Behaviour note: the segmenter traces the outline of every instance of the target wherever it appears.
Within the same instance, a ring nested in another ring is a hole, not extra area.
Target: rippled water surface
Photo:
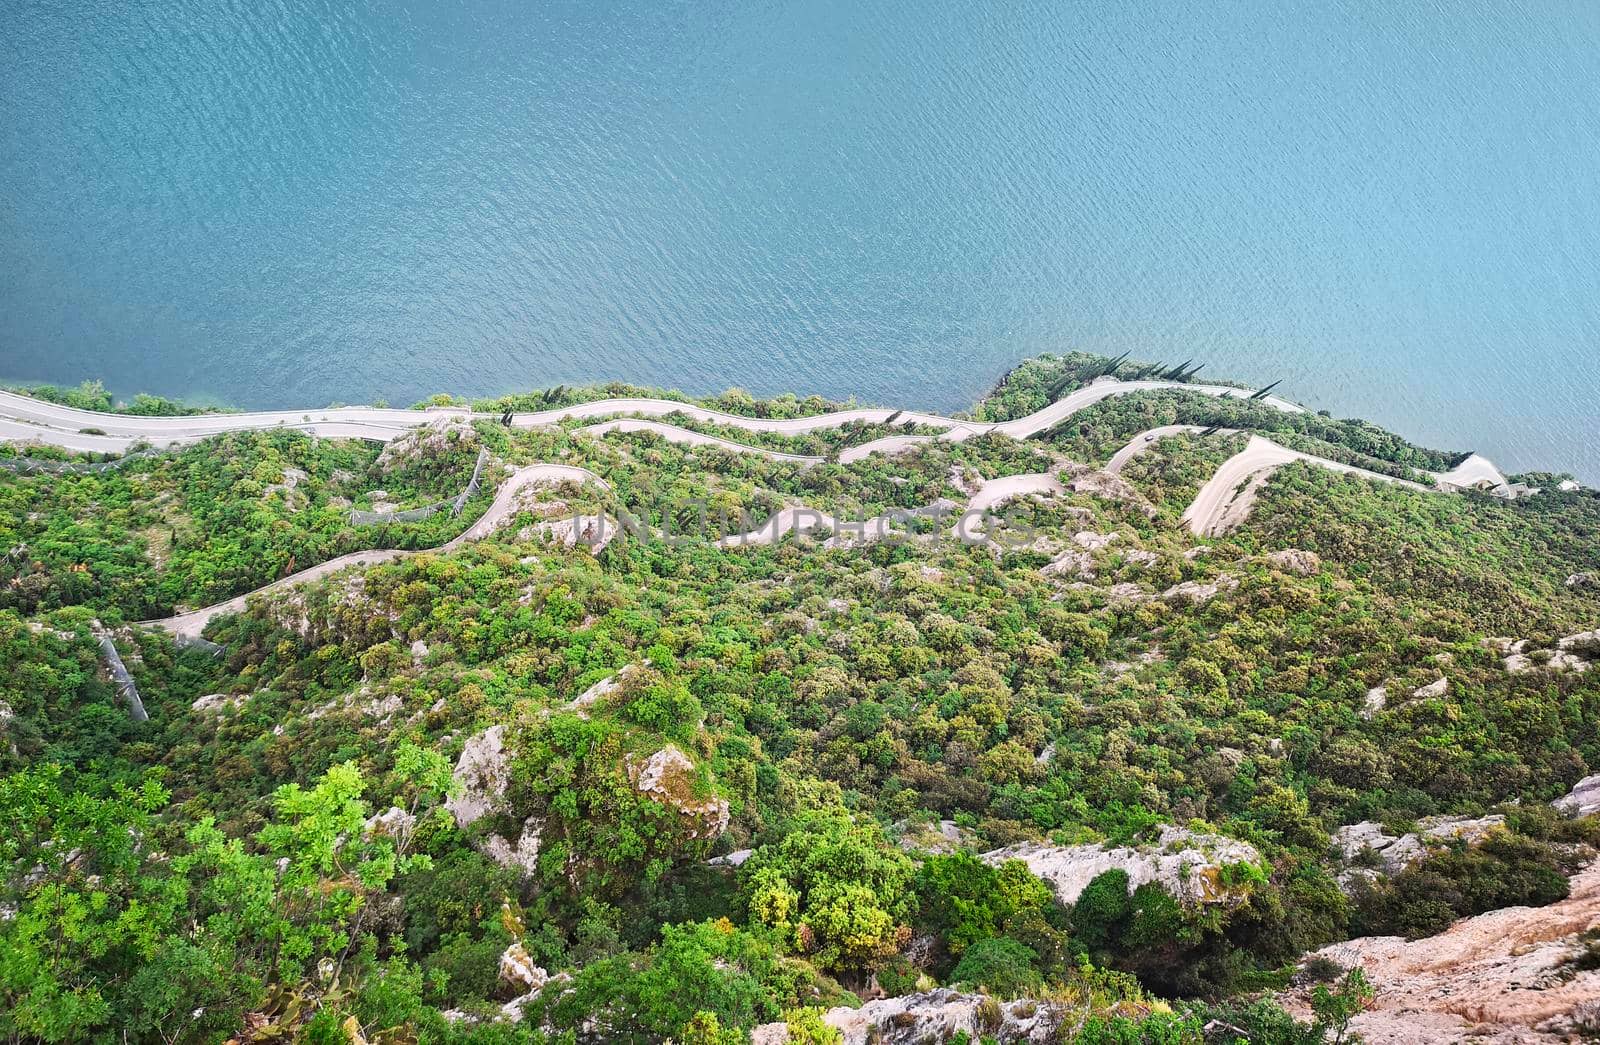
[[[291,406],[618,379],[696,390],[809,391],[946,410],[965,407],[1017,358],[1067,348],[1208,360],[1208,372],[1263,382],[1336,414],[1369,416],[1430,445],[1482,449],[1511,467],[1558,467],[1600,482],[1600,4],[1574,2],[1164,3],[890,0],[873,3],[308,0],[0,0],[0,379],[103,380],[116,390],[212,397],[241,406]]]

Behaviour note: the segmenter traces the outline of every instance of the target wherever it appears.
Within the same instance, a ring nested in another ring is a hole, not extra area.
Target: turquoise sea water
[[[1600,8],[1595,2],[996,2],[538,2],[534,0],[0,0],[0,380],[104,378],[115,390],[212,397],[243,407],[284,407],[618,379],[698,390],[806,391],[943,410],[965,407],[1021,356],[1071,348],[1208,362],[1208,373],[1262,382],[1335,414],[1368,416],[1429,445],[1485,451],[1509,468],[1554,467],[1600,483]]]

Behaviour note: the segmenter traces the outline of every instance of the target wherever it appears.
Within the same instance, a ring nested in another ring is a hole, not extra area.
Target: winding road
[[[243,595],[169,618],[140,622],[184,638],[199,639],[205,627],[216,616],[241,612],[250,599],[267,592],[283,589],[325,577],[351,566],[368,566],[397,560],[414,554],[448,552],[465,544],[485,538],[515,513],[518,494],[527,487],[556,482],[592,483],[608,491],[611,485],[593,472],[577,466],[541,463],[518,468],[500,485],[488,509],[470,528],[444,544],[432,549],[386,549],[352,552],[297,572]]]
[[[81,410],[10,392],[0,392],[0,440],[38,442],[75,450],[121,452],[141,441],[157,446],[185,445],[227,432],[286,428],[329,437],[365,438],[384,442],[439,418],[492,419],[501,415],[450,406],[416,410],[356,406],[319,409],[149,417]],[[1183,390],[1216,397],[1248,398],[1250,389],[1162,380],[1122,380],[1102,377],[1027,416],[1004,422],[981,422],[952,419],[935,414],[879,408],[856,408],[798,418],[752,418],[676,401],[654,398],[612,398],[513,415],[514,427],[539,427],[567,420],[599,419],[619,415],[659,417],[677,413],[695,420],[760,432],[802,434],[855,422],[882,423],[889,419],[947,429],[937,438],[956,441],[992,431],[1023,440],[1111,396],[1161,389]],[[1303,412],[1305,408],[1274,395],[1260,401],[1285,412]]]
[[[651,398],[614,398],[513,415],[512,425],[521,428],[544,427],[561,421],[612,418],[577,430],[597,439],[613,432],[649,432],[680,444],[710,446],[810,467],[824,458],[780,452],[698,432],[648,418],[674,415],[754,432],[798,435],[853,423],[905,423],[944,429],[939,435],[888,435],[840,452],[839,463],[848,465],[874,454],[896,454],[935,441],[957,442],[991,432],[1021,440],[1046,430],[1086,408],[1116,395],[1171,388],[1224,398],[1249,398],[1249,389],[1158,380],[1126,381],[1103,377],[1022,418],[1001,422],[978,422],[883,408],[856,408],[798,418],[751,418],[671,400]],[[42,443],[76,451],[118,453],[144,442],[158,447],[184,445],[227,432],[287,428],[331,438],[361,438],[385,442],[439,419],[496,419],[499,415],[449,407],[420,410],[362,407],[162,417],[147,417],[86,411],[0,390],[0,440]],[[1181,517],[1199,536],[1223,533],[1246,517],[1262,484],[1279,468],[1296,460],[1421,491],[1429,487],[1283,447],[1254,434],[1245,449],[1223,463],[1199,491]],[[253,595],[317,579],[348,567],[391,561],[418,552],[390,549],[354,552],[317,565],[230,600],[148,624],[187,638],[197,638],[213,617],[242,610]],[[517,494],[529,485],[561,481],[588,482],[609,490],[606,480],[585,469],[561,464],[537,464],[517,469],[500,486],[487,512],[462,534],[432,551],[446,551],[485,537],[514,512]],[[784,507],[759,529],[722,539],[721,547],[770,544],[789,533],[826,529],[858,532],[858,527],[803,506]],[[977,513],[1014,496],[1062,491],[1059,480],[1048,474],[1004,477],[988,481],[965,508],[940,501],[909,514]],[[1509,493],[1505,476],[1487,459],[1475,454],[1447,473],[1433,473],[1434,490],[1488,489],[1503,496]],[[1104,469],[1114,474],[1165,437],[1204,430],[1192,425],[1168,425],[1137,434],[1111,457]],[[1300,405],[1270,394],[1259,401],[1282,412],[1304,412]],[[866,523],[869,540],[904,515],[894,513]]]
[[[1438,491],[1420,484],[1287,448],[1263,437],[1252,435],[1245,449],[1222,463],[1199,491],[1181,517],[1195,535],[1216,536],[1238,525],[1247,516],[1261,487],[1278,468],[1299,460],[1335,471],[1402,486],[1417,491]]]

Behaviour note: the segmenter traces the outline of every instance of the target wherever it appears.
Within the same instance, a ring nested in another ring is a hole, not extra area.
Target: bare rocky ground
[[[1572,878],[1570,898],[1542,908],[1513,907],[1461,920],[1441,934],[1411,942],[1399,937],[1365,937],[1330,946],[1317,953],[1347,967],[1360,966],[1376,990],[1371,1004],[1349,1027],[1371,1045],[1464,1041],[1500,1045],[1600,1040],[1600,970],[1579,970],[1571,963],[1586,947],[1585,934],[1600,927],[1600,861]],[[1308,992],[1302,989],[1279,998],[1299,1018],[1309,1018]]]

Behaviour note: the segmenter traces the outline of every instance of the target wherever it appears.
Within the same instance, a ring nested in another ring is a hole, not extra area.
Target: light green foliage
[[[1021,861],[1011,860],[994,869],[967,852],[928,856],[916,872],[914,884],[918,905],[917,925],[939,934],[951,956],[959,958],[971,945],[1002,934],[1010,920],[1032,913],[1041,915],[1054,908],[1054,899],[1047,885],[1032,875]]]
[[[261,829],[250,848],[225,836],[206,818],[178,836],[155,818],[169,796],[151,780],[136,791],[120,786],[104,797],[64,788],[60,769],[49,765],[0,780],[0,819],[16,828],[0,840],[0,897],[17,912],[0,924],[0,1032],[53,1041],[80,1040],[113,1026],[140,1037],[164,1033],[171,1040],[199,1038],[235,1027],[245,1009],[266,1000],[268,984],[294,985],[316,975],[330,996],[352,989],[344,964],[368,938],[362,928],[372,900],[398,871],[425,868],[427,857],[406,855],[404,842],[366,836],[362,777],[351,764],[335,767],[311,789],[287,785],[275,797],[276,817]],[[425,795],[429,773],[423,769],[405,783]],[[428,766],[429,758],[407,756],[411,769]]]
[[[911,907],[911,862],[889,845],[876,825],[857,823],[845,815],[825,813],[805,821],[776,842],[760,847],[743,868],[750,917],[785,934],[791,948],[811,955],[825,969],[858,968],[893,954],[909,935],[904,921]]]
[[[695,1033],[720,1035],[779,1017],[781,998],[793,992],[794,975],[786,970],[776,949],[764,936],[738,929],[725,920],[665,927],[659,944],[641,953],[629,952],[585,965],[568,991],[547,1003],[541,997],[538,1012],[564,1029],[588,1021],[607,1041],[658,1041],[693,1026]],[[697,1040],[719,1041],[721,1036]]]
[[[1350,1020],[1367,1006],[1375,993],[1361,968],[1349,969],[1334,988],[1324,984],[1317,985],[1312,992],[1311,1003],[1316,1027],[1324,1033],[1331,1033],[1334,1045],[1345,1040]]]

